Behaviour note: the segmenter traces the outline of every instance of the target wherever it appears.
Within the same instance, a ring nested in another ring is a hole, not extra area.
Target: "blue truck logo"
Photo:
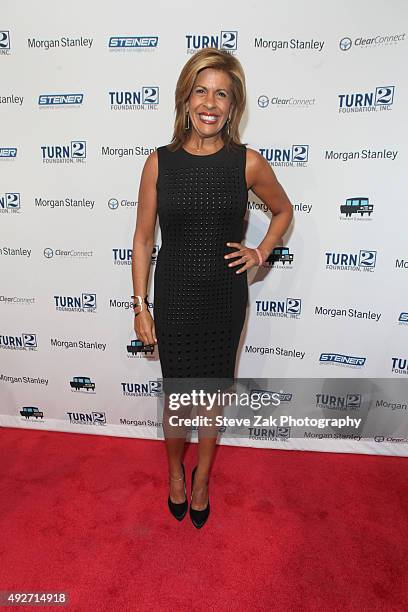
[[[153,354],[154,350],[154,345],[152,344],[145,344],[140,340],[132,340],[130,344],[130,345],[127,346],[127,352],[134,354],[141,352],[142,352],[146,354],[148,353]]]
[[[20,414],[26,418],[27,420],[31,417],[35,417],[36,419],[40,418],[42,419],[44,415],[42,411],[40,411],[37,407],[27,406],[22,408],[22,410],[20,410]]]
[[[80,389],[84,389],[87,391],[91,390],[94,391],[95,389],[95,383],[93,383],[89,377],[73,377],[72,381],[70,381],[70,385],[73,390],[79,391]]]
[[[358,214],[359,213],[362,218],[367,213],[369,217],[373,210],[373,205],[369,203],[369,197],[355,197],[351,198],[347,198],[345,204],[340,206],[340,212],[346,215],[346,217],[350,217],[354,214]]]
[[[272,264],[279,261],[285,264],[287,261],[290,265],[293,262],[294,254],[289,252],[289,247],[275,247],[271,253],[266,260],[267,263]]]

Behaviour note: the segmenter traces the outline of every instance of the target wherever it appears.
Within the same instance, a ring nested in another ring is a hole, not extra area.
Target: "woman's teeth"
[[[200,119],[205,123],[214,123],[217,121],[218,117],[219,116],[213,115],[207,115],[199,114]]]

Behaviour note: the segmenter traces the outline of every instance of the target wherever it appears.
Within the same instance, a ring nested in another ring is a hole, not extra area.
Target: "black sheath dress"
[[[243,222],[247,205],[247,189],[245,177],[246,147],[242,145],[228,151],[225,146],[212,155],[194,155],[181,148],[171,153],[167,147],[158,147],[157,211],[161,231],[162,243],[158,254],[154,278],[154,319],[165,393],[188,391],[193,388],[213,391],[225,389],[233,383],[237,349],[245,319],[248,296],[247,272],[235,273],[243,264],[229,269],[228,263],[236,259],[225,260],[223,255],[235,251],[237,247],[227,247],[226,242],[241,242],[243,238]]]

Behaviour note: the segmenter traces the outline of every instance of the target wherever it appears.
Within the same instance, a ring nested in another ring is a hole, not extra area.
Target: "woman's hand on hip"
[[[247,247],[241,243],[229,242],[226,245],[230,247],[234,247],[239,250],[237,250],[228,254],[224,256],[224,259],[228,260],[232,258],[238,258],[228,264],[229,267],[234,267],[242,264],[244,265],[235,272],[238,274],[249,269],[254,266],[259,266],[259,258],[257,253],[255,249]]]

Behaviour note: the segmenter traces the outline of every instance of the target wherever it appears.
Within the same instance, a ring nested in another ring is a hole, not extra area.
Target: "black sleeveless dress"
[[[227,247],[226,242],[241,242],[243,238],[243,222],[246,210],[248,193],[245,179],[246,147],[242,145],[228,151],[226,147],[211,155],[194,155],[181,148],[171,153],[166,146],[158,148],[157,212],[161,231],[162,243],[157,258],[154,280],[154,319],[165,393],[189,391],[193,388],[213,391],[225,389],[233,383],[237,349],[245,319],[248,296],[247,272],[235,273],[243,264],[229,269],[228,264],[235,259],[225,260],[223,255],[235,251],[237,247]]]

